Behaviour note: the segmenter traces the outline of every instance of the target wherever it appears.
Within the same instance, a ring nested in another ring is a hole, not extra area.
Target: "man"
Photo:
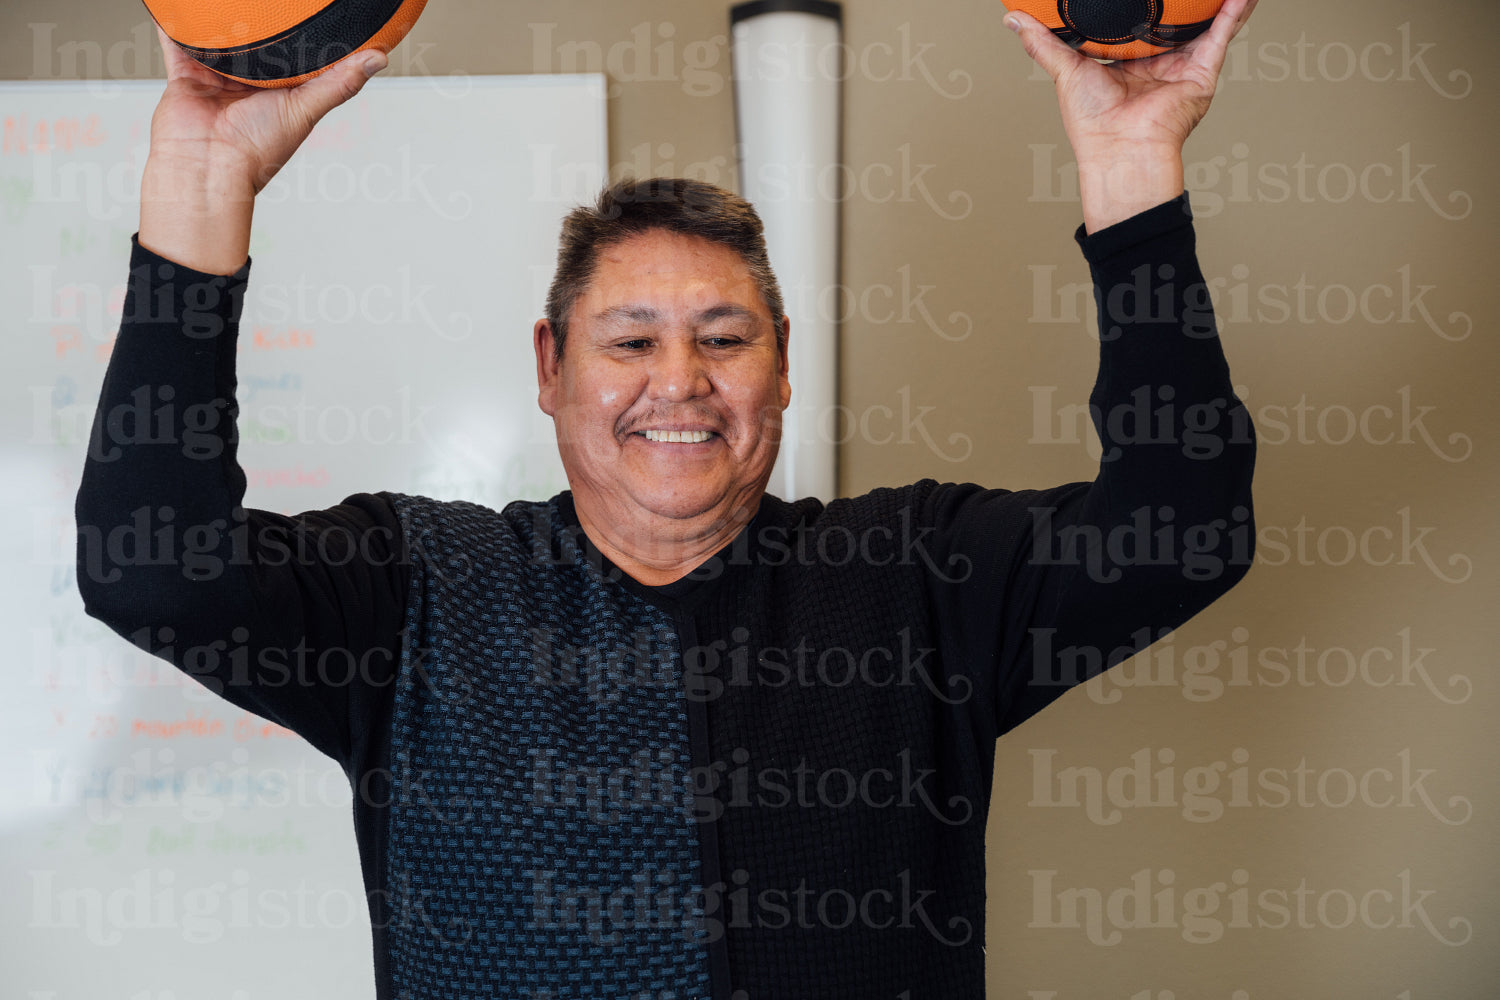
[[[1209,33],[1172,56],[1110,69],[1078,57],[1031,19],[1012,15],[1028,51],[1053,75],[1080,167],[1085,225],[1078,235],[1100,293],[1103,358],[1093,397],[1105,454],[1097,480],[1027,494],[927,481],[830,504],[764,494],[789,393],[785,321],[754,211],[730,193],[679,179],[621,183],[567,220],[548,312],[533,331],[541,407],[554,418],[570,490],[543,503],[512,503],[503,511],[381,492],[292,518],[242,508],[245,479],[234,459],[233,359],[254,196],[325,111],[356,93],[364,77],[351,65],[284,93],[248,93],[218,81],[167,46],[170,82],[155,117],[127,301],[78,500],[80,586],[89,612],[187,670],[231,702],[293,728],[347,769],[374,934],[380,997],[946,997],[983,995],[983,839],[996,739],[1076,683],[1182,622],[1231,587],[1250,564],[1252,438],[1211,323],[1182,188],[1181,144],[1206,109],[1228,42],[1254,2],[1231,0]],[[139,393],[173,402],[174,443],[126,443],[115,420]],[[1166,435],[1134,426],[1129,407],[1141,391],[1172,402]],[[146,560],[109,542],[123,526],[145,531],[159,548]]]

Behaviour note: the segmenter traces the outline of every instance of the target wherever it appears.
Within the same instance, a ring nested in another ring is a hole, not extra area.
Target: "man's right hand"
[[[370,75],[387,65],[384,54],[371,51],[358,53],[294,88],[260,89],[225,78],[191,59],[158,28],[168,76],[167,86],[152,118],[149,155],[143,176],[139,242],[146,248],[181,265],[209,273],[232,274],[247,260],[254,198],[288,160],[327,112],[357,94]]]

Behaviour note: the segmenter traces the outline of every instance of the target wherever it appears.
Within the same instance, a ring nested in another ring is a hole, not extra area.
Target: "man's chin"
[[[759,497],[745,498],[738,492],[706,486],[697,490],[637,494],[635,498],[639,508],[659,518],[680,522],[702,520],[715,523],[728,520],[748,520],[743,511],[736,511],[748,503],[751,510]]]
[[[676,520],[690,520],[711,516],[720,505],[720,498],[694,495],[673,494],[666,496],[643,497],[640,505],[644,510],[658,517]]]

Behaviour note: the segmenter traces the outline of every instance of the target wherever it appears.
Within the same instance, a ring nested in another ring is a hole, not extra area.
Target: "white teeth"
[[[713,435],[709,431],[672,431],[648,430],[644,432],[646,439],[655,442],[680,443],[699,443],[707,441]]]

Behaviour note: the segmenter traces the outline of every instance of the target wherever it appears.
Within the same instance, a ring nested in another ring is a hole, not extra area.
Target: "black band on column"
[[[749,1],[737,4],[730,9],[730,22],[731,26],[741,21],[767,13],[784,12],[794,12],[809,13],[829,18],[842,23],[842,4],[833,0],[747,0]]]

